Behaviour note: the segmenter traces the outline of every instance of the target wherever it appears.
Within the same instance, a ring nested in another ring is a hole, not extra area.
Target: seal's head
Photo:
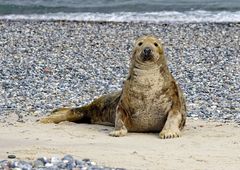
[[[153,36],[143,36],[139,38],[138,38],[135,43],[134,45],[133,58],[134,60],[139,62],[143,64],[146,63],[158,63],[159,59],[160,61],[163,55],[163,44],[160,40]]]

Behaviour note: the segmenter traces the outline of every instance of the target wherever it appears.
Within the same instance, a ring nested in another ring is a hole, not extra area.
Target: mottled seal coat
[[[122,90],[98,98],[88,105],[76,108],[63,108],[54,110],[52,114],[49,116],[40,120],[43,123],[58,123],[62,121],[85,122],[89,122],[95,124],[106,124],[115,126],[115,130],[110,133],[111,136],[122,136],[126,135],[128,131],[133,132],[160,132],[160,138],[171,138],[180,136],[180,130],[184,127],[186,118],[186,107],[184,98],[181,90],[174,79],[168,68],[165,56],[162,42],[153,36],[143,36],[136,40],[131,60],[131,64],[128,76],[124,83]]]

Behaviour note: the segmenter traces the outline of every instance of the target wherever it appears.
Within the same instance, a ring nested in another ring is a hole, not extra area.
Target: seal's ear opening
[[[131,61],[132,59],[133,61],[136,54],[136,50],[135,48],[132,52],[132,53],[130,57]]]

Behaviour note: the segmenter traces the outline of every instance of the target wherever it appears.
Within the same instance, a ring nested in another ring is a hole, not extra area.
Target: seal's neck
[[[156,76],[161,74],[162,70],[168,69],[167,68],[166,64],[165,62],[161,63],[146,62],[142,63],[143,62],[135,62],[137,61],[131,63],[131,65],[130,74],[134,76],[134,77],[139,76],[141,77],[144,76],[156,75]]]
[[[159,70],[160,70],[159,66],[154,66],[156,65],[145,67],[147,66],[143,66],[135,65],[132,67],[132,73],[135,78],[136,76],[139,77],[152,75],[157,73],[158,74],[159,74]]]

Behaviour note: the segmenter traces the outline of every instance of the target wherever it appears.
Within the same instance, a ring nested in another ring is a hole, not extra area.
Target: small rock
[[[74,158],[70,155],[67,155],[63,157],[63,160],[65,160],[69,162],[69,163],[73,163],[74,162]]]
[[[28,162],[24,161],[19,161],[17,167],[22,169],[23,170],[31,170],[32,168],[32,164],[31,166]]]
[[[38,159],[33,162],[33,167],[40,168],[40,167],[44,167],[44,162]]]
[[[5,169],[3,170],[8,169],[11,167],[10,162],[6,160],[2,160],[1,162],[0,160],[0,169]]]
[[[8,155],[8,158],[11,159],[15,159],[17,157],[14,155]]]
[[[12,170],[23,170],[20,168],[15,168]]]
[[[90,162],[90,159],[86,158],[81,161],[87,162]]]
[[[56,157],[52,157],[51,159],[51,163],[53,164],[57,164],[62,161],[61,160],[61,159]]]
[[[67,166],[67,164],[63,162],[60,162],[56,164],[57,167],[63,169],[65,169]]]
[[[91,161],[90,160],[90,165],[95,166],[97,164],[95,162]]]
[[[79,168],[74,168],[71,170],[82,170]]]
[[[44,164],[49,163],[49,161],[46,157],[43,157],[36,159],[39,160],[43,162]]]
[[[45,167],[53,167],[53,164],[51,163],[47,163],[46,162]]]
[[[76,158],[75,163],[78,164],[82,164],[85,163],[81,160],[77,160]]]

